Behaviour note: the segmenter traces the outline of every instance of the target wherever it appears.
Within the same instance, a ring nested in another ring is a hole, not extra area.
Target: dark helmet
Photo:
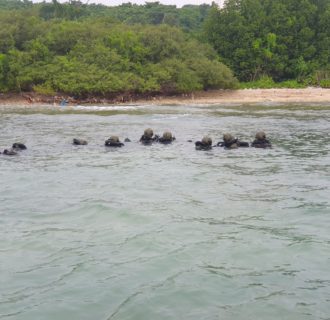
[[[144,136],[148,138],[152,138],[153,134],[153,130],[150,128],[146,129],[144,131]]]
[[[260,131],[256,133],[255,138],[258,140],[262,140],[266,139],[266,135],[264,131]]]
[[[234,140],[234,138],[231,134],[227,133],[226,132],[223,136],[223,141],[225,142],[229,142],[233,140]]]
[[[119,143],[119,137],[117,136],[111,136],[108,140],[109,142],[114,143]]]
[[[165,133],[164,131],[162,138],[167,141],[171,141],[173,138],[172,133],[168,131],[166,131]]]
[[[212,145],[212,139],[210,137],[206,136],[204,136],[202,140],[202,143],[205,145]]]

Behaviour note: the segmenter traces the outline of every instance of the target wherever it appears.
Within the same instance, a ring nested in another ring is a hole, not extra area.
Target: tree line
[[[75,0],[60,4],[57,0],[35,4],[28,0],[0,0],[0,92],[16,92],[33,91],[49,95],[61,93],[78,97],[91,96],[145,95],[186,93],[198,90],[238,87],[238,80],[249,83],[244,86],[276,86],[279,81],[291,86],[315,84],[330,87],[330,64],[329,60],[330,36],[330,0],[227,0],[221,9],[216,4],[199,6],[189,5],[179,8],[148,1],[144,6],[128,3],[115,7],[85,3]]]
[[[233,88],[237,82],[230,69],[220,62],[215,50],[208,44],[200,42],[177,27],[163,23],[158,25],[146,24],[129,24],[120,22],[107,15],[88,15],[79,18],[67,16],[66,8],[80,8],[80,4],[73,3],[61,5],[55,1],[51,4],[46,3],[38,5],[15,0],[18,8],[3,9],[0,13],[0,91],[5,92],[34,91],[40,93],[52,95],[57,92],[82,97],[91,95],[111,97],[118,95],[139,95],[184,93],[215,88]],[[60,11],[65,17],[45,18],[43,9],[49,6]]]
[[[139,5],[128,2],[121,5],[112,7],[99,4],[88,4],[89,1],[82,2],[78,0],[69,0],[69,2],[61,3],[56,0],[50,2],[34,3],[29,0],[0,0],[0,10],[27,10],[34,11],[34,13],[44,20],[57,19],[76,20],[88,17],[106,17],[114,22],[119,22],[127,24],[150,24],[154,25],[165,24],[178,27],[187,32],[197,32],[201,29],[211,7],[209,4],[195,5],[185,5],[179,8],[174,5],[164,5],[158,2],[146,2],[145,5]]]
[[[214,4],[211,9],[205,25],[205,36],[217,51],[223,62],[229,66],[241,81],[255,81],[266,75],[276,81],[295,79],[299,82],[313,83],[317,80],[330,80],[330,0],[226,0],[224,7],[220,8]]]

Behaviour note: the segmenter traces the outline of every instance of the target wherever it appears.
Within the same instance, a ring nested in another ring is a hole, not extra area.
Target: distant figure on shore
[[[76,145],[87,145],[88,143],[86,140],[82,139],[78,139],[74,138],[73,140],[73,144]]]
[[[203,141],[199,141],[195,142],[195,146],[196,150],[211,150],[212,148],[212,139],[210,137],[206,136],[204,136],[202,140]]]
[[[121,147],[125,145],[121,142],[120,141],[118,136],[111,136],[110,138],[105,141],[105,146],[110,147]]]
[[[60,103],[60,106],[64,107],[65,106],[68,104],[68,100],[64,99],[62,99]]]
[[[12,145],[12,149],[18,151],[22,150],[26,150],[27,148],[23,143],[17,142]]]
[[[158,142],[164,144],[170,144],[175,140],[177,139],[172,135],[172,133],[168,131],[167,131],[163,133],[163,136],[158,139]]]
[[[158,135],[154,135],[153,130],[150,128],[144,130],[144,134],[142,136],[141,135],[140,142],[145,145],[149,145],[153,143],[153,142],[157,142],[159,140],[159,136]]]
[[[255,140],[252,142],[251,147],[260,148],[270,148],[272,147],[271,143],[266,137],[266,136],[265,132],[261,131],[258,131],[255,136]]]
[[[224,147],[226,149],[236,149],[240,147],[249,147],[249,143],[248,142],[244,142],[239,140],[230,134],[229,133],[225,133],[223,136],[223,140],[222,142],[218,142],[216,146]]]

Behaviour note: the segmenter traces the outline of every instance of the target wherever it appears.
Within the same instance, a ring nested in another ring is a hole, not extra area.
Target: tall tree
[[[225,63],[232,67],[241,80],[254,80],[263,75],[268,75],[277,80],[283,80],[293,78],[301,79],[310,74],[318,68],[323,68],[329,65],[329,41],[329,10],[330,2],[326,0],[227,0],[223,8],[213,5],[205,25],[205,34],[208,40],[215,48]]]

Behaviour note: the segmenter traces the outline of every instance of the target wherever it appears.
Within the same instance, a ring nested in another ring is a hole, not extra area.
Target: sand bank
[[[323,104],[330,103],[330,89],[314,88],[306,88],[304,89],[254,89],[232,90],[216,90],[197,92],[192,94],[172,96],[163,96],[151,97],[147,99],[128,100],[124,101],[119,99],[112,101],[104,99],[90,99],[89,101],[69,99],[69,104],[98,104],[102,105],[117,104],[122,104],[126,105],[131,103],[144,105],[146,104],[157,105],[178,104],[176,105],[189,104],[267,104],[271,103],[278,104],[310,103]],[[59,96],[56,100],[54,98],[38,96],[31,94],[22,94],[8,95],[0,94],[0,105],[5,106],[13,106],[22,105],[26,106],[38,104],[43,105],[58,105]]]
[[[154,104],[184,104],[188,103],[199,104],[257,104],[276,103],[283,104],[306,103],[330,103],[330,89],[314,88],[307,88],[303,89],[254,89],[232,90],[216,90],[196,93],[188,96],[189,97],[165,97],[158,100],[157,98],[150,103]]]

